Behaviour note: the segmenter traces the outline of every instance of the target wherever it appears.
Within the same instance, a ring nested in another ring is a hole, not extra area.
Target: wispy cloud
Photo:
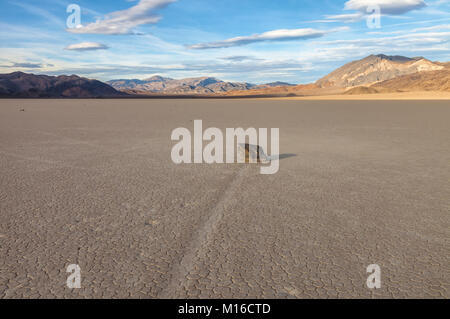
[[[238,55],[234,56],[222,57],[219,59],[231,62],[236,62],[249,61],[249,60],[253,61],[258,60],[260,61],[261,59],[251,56],[247,56]]]
[[[302,40],[323,37],[325,34],[336,31],[338,30],[336,29],[329,31],[320,30],[308,28],[303,29],[284,29],[269,31],[264,33],[251,35],[252,36],[243,36],[232,38],[226,40],[215,42],[202,43],[189,46],[187,48],[194,49],[209,49],[226,48],[238,46],[259,42],[265,42],[297,40]]]
[[[136,5],[128,9],[114,12],[106,15],[105,18],[78,28],[68,29],[67,32],[83,34],[108,34],[112,35],[125,34],[131,34],[133,29],[139,25],[150,24],[154,24],[160,21],[161,17],[155,13],[155,11],[164,7],[177,0],[140,0]]]
[[[362,20],[365,16],[362,12],[358,12],[356,13],[345,14],[331,15],[326,15],[325,14],[324,19],[310,21],[316,23],[318,22],[321,23],[342,22],[345,23],[349,23],[356,22]]]
[[[44,65],[40,63],[30,63],[24,62],[26,63],[12,63],[14,64],[10,67],[23,68],[40,68],[44,67]]]
[[[400,30],[388,32],[384,32],[378,31],[368,32],[368,34],[373,35],[385,35],[404,34],[409,34],[424,31],[428,31],[441,30],[450,29],[450,24],[445,24],[441,25],[437,25],[428,27],[424,27],[412,29]]]
[[[34,15],[41,17],[44,21],[52,23],[56,25],[64,25],[64,23],[63,19],[52,14],[47,10],[43,9],[42,7],[20,2],[9,2],[12,4],[21,8]]]
[[[420,33],[410,33],[394,36],[367,38],[326,41],[320,43],[334,46],[339,45],[353,45],[361,51],[366,50],[377,51],[377,53],[384,52],[391,52],[394,50],[399,49],[416,53],[423,50],[425,48],[434,50],[440,47],[440,50],[445,50],[450,52],[450,48],[448,45],[450,36],[450,32],[424,32]]]
[[[20,62],[4,61],[8,63],[6,64],[0,64],[0,68],[12,69],[16,70],[23,69],[29,70],[36,69],[42,69],[51,67],[55,66],[53,64],[49,64],[36,62],[27,62],[29,61]],[[4,60],[2,59],[0,59],[0,60]]]
[[[425,7],[426,3],[422,0],[350,0],[345,3],[345,10],[355,10],[360,11],[366,13],[369,7],[379,5],[382,14],[393,14],[391,15],[403,14],[407,12]]]
[[[86,51],[101,50],[108,49],[108,46],[105,45],[100,43],[92,42],[81,42],[83,43],[72,44],[66,47],[65,50],[82,51]]]

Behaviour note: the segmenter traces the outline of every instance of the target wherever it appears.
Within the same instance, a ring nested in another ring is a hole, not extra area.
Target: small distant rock
[[[145,224],[147,226],[155,226],[159,224],[160,222],[156,220],[148,220],[150,221],[146,221]]]

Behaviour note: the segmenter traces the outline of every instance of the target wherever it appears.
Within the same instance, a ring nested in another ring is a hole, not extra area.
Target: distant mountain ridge
[[[401,56],[389,56],[382,54],[377,55],[371,55],[363,59],[351,62],[337,69],[316,82],[316,85],[323,88],[332,87],[350,88],[351,87],[372,85],[372,84],[392,79],[396,77],[420,72],[441,70],[446,67],[439,63],[432,62],[422,57],[409,58]]]
[[[0,97],[17,97],[34,98],[45,97],[68,98],[86,98],[109,97],[115,97],[124,96],[125,94],[116,90],[110,86],[100,81],[84,78],[74,75],[68,76],[64,75],[58,76],[53,76],[29,74],[21,72],[14,72],[9,74],[0,74]]]
[[[296,84],[292,84],[285,82],[278,81],[269,83],[266,84],[256,85],[251,88],[252,89],[254,90],[268,88],[285,87],[291,87],[296,86]]]
[[[180,79],[180,80],[158,76],[154,76],[148,79],[140,80],[135,79],[129,80],[111,80],[106,83],[118,90],[127,92],[131,91],[144,94],[147,93],[172,94],[212,94],[220,92],[225,92],[233,90],[245,90],[249,89],[254,85],[247,83],[235,83],[222,81],[212,77],[204,77]]]
[[[140,93],[144,94],[148,93],[171,94],[212,94],[229,92],[234,91],[244,91],[254,89],[259,89],[280,86],[291,86],[293,85],[285,82],[276,82],[259,85],[243,82],[227,82],[211,77],[204,77],[180,79],[175,79],[158,76],[154,76],[145,80],[131,79],[132,80],[125,79],[113,80],[106,82],[116,89],[121,91],[133,93]]]

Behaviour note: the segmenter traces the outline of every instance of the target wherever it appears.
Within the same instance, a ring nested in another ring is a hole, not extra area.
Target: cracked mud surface
[[[447,101],[317,101],[205,100],[0,100],[0,298],[335,298],[449,298],[450,280],[450,109]],[[280,171],[274,175],[260,175],[258,165],[174,165],[170,158],[172,129],[185,127],[192,131],[194,119],[203,119],[203,127],[257,127],[280,127],[280,154],[297,154],[280,160]],[[66,285],[66,267],[71,264],[81,265],[82,289],[70,290]],[[371,290],[366,287],[366,266],[377,263],[381,268],[381,289]]]

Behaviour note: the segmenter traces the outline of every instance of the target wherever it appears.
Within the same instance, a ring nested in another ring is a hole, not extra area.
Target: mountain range
[[[74,75],[68,76],[64,75],[58,76],[37,75],[20,72],[15,72],[8,74],[0,74],[0,97],[15,97],[38,98],[86,98],[109,97],[115,97],[124,96],[125,94],[116,90],[110,86],[102,82],[81,77]]]
[[[303,85],[296,85],[283,82],[276,82],[259,85],[242,82],[227,82],[211,77],[204,77],[181,79],[175,79],[159,76],[154,76],[143,80],[135,79],[126,79],[112,80],[105,83],[73,75],[69,76],[64,75],[58,76],[37,75],[18,72],[7,74],[0,74],[0,97],[28,97],[35,98],[44,97],[67,98],[126,97],[141,96],[172,96],[176,95],[189,96],[201,95],[206,96],[262,96],[266,95],[287,96],[305,95],[348,94],[361,94],[387,92],[412,91],[450,91],[450,63],[433,62],[422,57],[411,58],[400,56],[381,55],[371,55],[363,59],[351,62],[337,69],[314,83]]]
[[[145,80],[131,79],[132,80],[125,79],[113,80],[106,82],[117,90],[133,94],[169,94],[173,95],[180,94],[212,94],[229,92],[234,91],[242,91],[281,86],[293,86],[293,84],[282,82],[276,82],[258,85],[242,82],[227,82],[211,77],[204,77],[180,79],[175,79],[158,76],[154,76]]]
[[[418,91],[445,91],[450,92],[450,63],[433,62],[422,57],[411,58],[400,56],[389,56],[380,54],[378,55],[371,55],[363,59],[351,62],[337,69],[314,83],[307,85],[299,85],[291,87],[287,87],[267,88],[262,90],[242,91],[228,92],[226,95],[238,96],[253,95],[302,96],[317,95],[340,94],[366,94],[395,92]]]

